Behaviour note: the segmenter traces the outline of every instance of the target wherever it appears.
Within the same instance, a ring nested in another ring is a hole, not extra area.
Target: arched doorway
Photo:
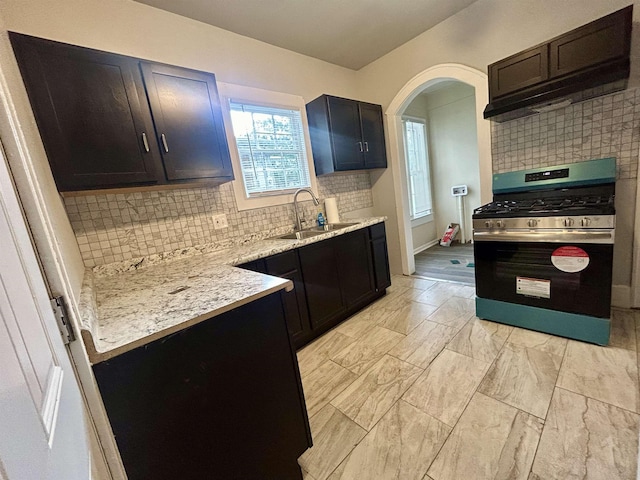
[[[491,201],[491,186],[492,176],[490,124],[481,115],[488,101],[487,75],[477,70],[460,64],[442,64],[430,68],[415,76],[399,91],[390,104],[386,112],[389,129],[389,137],[391,156],[399,161],[392,168],[394,185],[402,270],[403,274],[410,275],[416,270],[413,253],[413,243],[409,213],[406,162],[404,150],[402,124],[402,116],[407,106],[425,89],[443,81],[457,80],[472,86],[475,90],[477,133],[480,182],[480,195],[482,204]]]

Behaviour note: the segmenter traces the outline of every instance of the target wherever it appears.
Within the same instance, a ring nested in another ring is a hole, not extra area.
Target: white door
[[[0,144],[0,478],[4,480],[85,480],[90,478],[89,444],[84,422],[84,408],[78,384],[54,317],[47,291],[11,179],[4,154]]]

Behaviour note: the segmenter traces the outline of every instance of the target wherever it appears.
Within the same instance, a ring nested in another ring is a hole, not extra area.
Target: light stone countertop
[[[81,333],[92,363],[98,363],[278,291],[293,289],[292,281],[237,268],[233,266],[304,246],[384,221],[386,217],[374,217],[365,219],[349,220],[358,224],[302,240],[263,239],[249,244],[218,249],[214,246],[194,247],[145,258],[86,270],[80,299]]]

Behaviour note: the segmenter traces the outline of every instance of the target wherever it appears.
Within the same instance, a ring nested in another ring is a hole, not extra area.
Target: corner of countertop
[[[80,332],[86,348],[90,360],[92,364],[97,361],[98,355],[95,346],[94,338],[99,338],[99,324],[97,312],[97,304],[93,270],[90,268],[85,268],[85,270],[78,307],[79,314]]]

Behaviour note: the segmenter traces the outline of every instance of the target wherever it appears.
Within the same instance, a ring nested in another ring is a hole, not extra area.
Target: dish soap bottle
[[[323,215],[322,212],[319,212],[317,218],[317,223],[319,227],[324,227],[325,223],[325,220]]]

